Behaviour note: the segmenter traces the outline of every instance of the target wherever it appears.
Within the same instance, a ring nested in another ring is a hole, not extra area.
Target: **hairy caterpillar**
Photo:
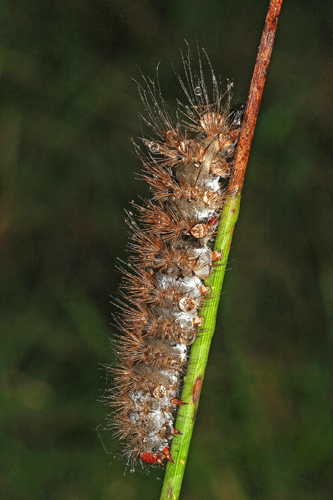
[[[187,403],[179,399],[182,378],[185,373],[190,349],[204,323],[204,318],[199,315],[200,305],[210,296],[210,288],[203,282],[223,255],[210,250],[228,188],[228,182],[233,166],[233,159],[241,124],[242,108],[230,108],[232,84],[228,84],[227,90],[222,92],[206,55],[212,78],[212,99],[210,100],[199,56],[199,73],[193,72],[189,54],[187,60],[183,58],[185,78],[177,77],[188,101],[187,105],[179,104],[174,124],[158,87],[146,81],[146,90],[139,87],[146,114],[143,119],[155,136],[147,136],[142,139],[146,152],[136,145],[136,150],[144,166],[143,178],[150,184],[152,198],[134,206],[138,213],[137,222],[129,212],[129,223],[131,230],[129,270],[123,270],[123,294],[127,303],[118,302],[122,310],[117,320],[121,334],[116,344],[118,363],[116,367],[109,367],[115,381],[108,403],[116,409],[109,416],[109,423],[123,444],[124,455],[133,466],[137,460],[153,465],[162,465],[166,459],[171,461],[170,442],[179,431],[173,427],[177,406]]]

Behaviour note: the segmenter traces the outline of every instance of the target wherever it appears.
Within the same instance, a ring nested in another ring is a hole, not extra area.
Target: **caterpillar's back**
[[[153,137],[142,138],[146,152],[135,146],[144,167],[144,178],[150,185],[152,198],[134,206],[138,212],[137,223],[130,213],[131,240],[129,245],[131,252],[129,270],[123,270],[123,294],[126,299],[126,305],[119,301],[122,311],[117,320],[121,334],[116,344],[118,363],[116,367],[109,368],[114,378],[114,383],[108,403],[115,408],[109,417],[109,424],[123,443],[124,454],[133,466],[138,459],[149,464],[163,464],[165,459],[171,461],[170,444],[175,434],[180,433],[173,427],[177,405],[184,404],[179,399],[182,378],[186,370],[190,347],[205,322],[199,314],[200,307],[211,291],[204,281],[214,269],[214,263],[223,256],[211,249],[233,166],[233,159],[240,129],[242,110],[230,110],[232,84],[222,93],[207,57],[212,77],[212,97],[210,101],[199,57],[199,73],[192,71],[189,55],[184,62],[185,78],[178,77],[188,102],[185,106],[179,103],[175,123],[171,118],[164,101],[153,83],[146,82],[146,89],[139,88],[146,112],[144,120],[153,132]]]

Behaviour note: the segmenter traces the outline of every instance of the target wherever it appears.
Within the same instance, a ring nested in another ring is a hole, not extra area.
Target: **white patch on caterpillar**
[[[215,177],[216,178],[209,179],[205,179],[203,183],[203,187],[204,187],[208,190],[216,192],[218,192],[221,186],[219,180],[219,178]]]
[[[186,361],[187,357],[187,346],[184,344],[180,343],[176,345],[176,348],[180,351],[181,357],[181,361],[184,362]]]

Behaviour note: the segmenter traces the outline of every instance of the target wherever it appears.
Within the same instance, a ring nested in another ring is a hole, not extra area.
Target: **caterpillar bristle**
[[[188,104],[177,103],[176,120],[172,119],[167,105],[162,97],[158,78],[156,84],[143,76],[145,86],[138,85],[145,112],[141,117],[143,125],[149,128],[152,136],[143,134],[142,141],[145,151],[135,144],[135,150],[144,167],[140,177],[148,183],[153,197],[132,205],[138,216],[128,212],[127,222],[131,231],[129,246],[130,255],[128,267],[121,269],[123,276],[121,293],[125,301],[117,299],[117,304],[121,311],[115,321],[121,333],[115,343],[118,362],[107,370],[114,376],[114,386],[106,401],[115,409],[109,416],[108,425],[120,440],[127,463],[133,469],[138,461],[153,466],[162,465],[166,460],[171,462],[170,445],[174,435],[180,434],[173,424],[178,406],[188,403],[179,400],[182,380],[188,366],[190,347],[199,335],[205,334],[204,317],[198,314],[202,304],[212,296],[212,291],[204,282],[224,255],[211,249],[217,228],[219,218],[228,189],[228,183],[233,167],[233,159],[241,124],[242,108],[230,108],[232,83],[222,92],[208,57],[205,52],[212,78],[212,101],[205,81],[202,62],[199,55],[199,73],[192,69],[190,55],[183,57],[184,77],[177,75]]]

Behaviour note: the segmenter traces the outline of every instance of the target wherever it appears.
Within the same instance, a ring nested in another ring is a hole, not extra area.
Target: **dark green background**
[[[131,140],[141,134],[136,110],[143,110],[133,78],[142,82],[139,69],[152,78],[159,60],[163,96],[172,106],[176,98],[185,99],[173,71],[182,72],[179,48],[186,49],[185,38],[195,52],[196,40],[207,49],[216,72],[235,81],[235,102],[245,102],[269,1],[127,0],[0,0],[1,26],[0,62],[1,80],[0,145],[1,164],[0,219],[1,256],[1,414],[1,500],[151,500],[159,498],[163,473],[155,469],[148,475],[124,473],[125,462],[113,458],[119,446],[103,428],[106,410],[100,402],[107,382],[101,364],[113,361],[109,338],[116,332],[111,323],[110,295],[116,296],[119,276],[115,270],[116,258],[126,259],[127,227],[123,218],[130,201],[148,192],[133,172],[140,172],[140,163],[134,155]],[[216,335],[214,339],[182,493],[182,500],[331,500],[333,495],[332,340],[333,259],[332,156],[333,93],[332,2],[285,0],[245,182],[240,218],[235,231]],[[100,438],[95,430],[100,425]]]

